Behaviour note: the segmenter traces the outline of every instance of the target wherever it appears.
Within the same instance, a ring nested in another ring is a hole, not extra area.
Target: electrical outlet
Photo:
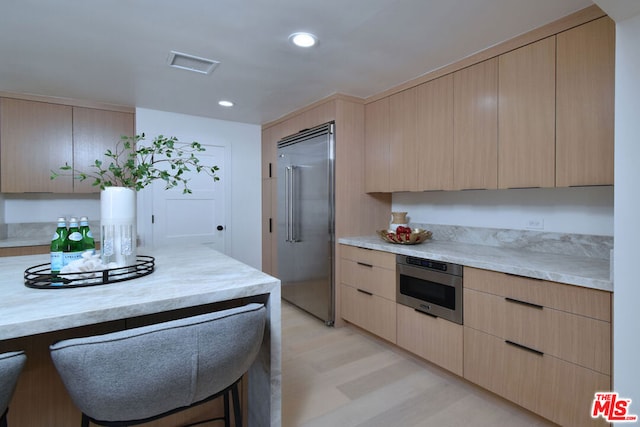
[[[525,228],[535,230],[543,230],[544,228],[544,219],[538,218],[534,218],[536,219],[528,219],[525,223]]]

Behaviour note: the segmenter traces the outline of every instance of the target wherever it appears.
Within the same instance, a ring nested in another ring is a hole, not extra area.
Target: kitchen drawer
[[[463,326],[440,318],[433,317],[406,306],[397,304],[397,345],[460,376],[463,376]]]
[[[341,314],[343,319],[387,340],[395,344],[396,342],[396,303],[373,294],[364,292],[353,287],[343,284],[341,287]]]
[[[384,269],[374,265],[343,259],[341,267],[341,282],[351,286],[390,300],[395,302],[396,296],[396,283],[395,270]]]
[[[506,343],[505,340],[464,326],[464,378],[481,386],[562,426],[591,426],[608,425],[600,418],[596,420],[591,418],[590,413],[595,392],[610,390],[610,377],[586,368],[562,360],[546,354],[542,356]]]
[[[364,264],[375,266],[395,271],[396,265],[396,255],[391,253],[345,245],[341,245],[341,258],[350,260]]]
[[[611,294],[608,292],[524,277],[473,268],[465,267],[464,271],[465,289],[472,289],[514,299],[589,317],[609,322],[611,321]]]
[[[559,358],[597,371],[606,375],[610,375],[611,359],[611,323],[545,307],[523,303],[503,297],[466,288],[464,292],[464,320],[466,326],[506,339]]]

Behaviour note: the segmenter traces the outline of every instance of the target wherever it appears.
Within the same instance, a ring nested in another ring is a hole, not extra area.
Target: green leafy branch
[[[206,151],[204,147],[198,142],[186,143],[179,143],[176,137],[165,137],[159,134],[149,146],[138,144],[146,138],[143,133],[134,137],[122,136],[113,150],[108,148],[104,154],[105,161],[98,159],[89,167],[95,169],[90,172],[78,171],[67,163],[58,169],[63,172],[51,171],[51,180],[55,179],[60,176],[70,176],[81,181],[88,179],[93,179],[92,185],[102,189],[113,186],[120,186],[130,188],[137,191],[143,189],[153,181],[159,179],[165,181],[165,189],[169,189],[182,184],[184,194],[192,193],[188,186],[189,179],[184,177],[186,172],[194,171],[198,173],[203,172],[212,177],[214,181],[219,181],[217,174],[219,166],[206,166],[201,164],[195,153]]]

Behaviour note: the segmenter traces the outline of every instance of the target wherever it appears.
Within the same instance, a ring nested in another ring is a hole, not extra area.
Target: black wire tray
[[[150,256],[138,255],[135,265],[90,272],[85,272],[58,274],[54,275],[51,272],[49,263],[32,266],[25,270],[24,274],[25,286],[30,288],[41,289],[58,289],[83,287],[115,283],[134,279],[151,274],[155,268],[155,258]]]

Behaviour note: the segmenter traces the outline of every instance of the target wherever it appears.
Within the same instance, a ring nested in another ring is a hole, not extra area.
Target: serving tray
[[[70,273],[52,275],[49,263],[41,264],[27,268],[24,273],[24,283],[26,287],[37,289],[60,289],[82,287],[110,284],[134,279],[151,274],[155,268],[155,258],[150,256],[138,255],[135,265],[102,270],[98,271]]]

